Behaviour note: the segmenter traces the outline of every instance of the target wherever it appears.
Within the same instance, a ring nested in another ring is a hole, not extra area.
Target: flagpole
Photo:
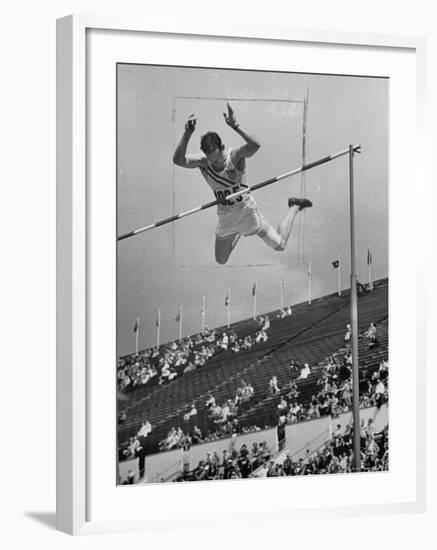
[[[354,150],[353,145],[349,145],[349,175],[350,197],[350,236],[351,258],[350,291],[350,312],[352,335],[351,339],[352,347],[352,375],[353,397],[353,417],[354,451],[354,470],[357,472],[361,471],[360,436],[359,385],[359,368],[358,345],[358,322],[357,299],[357,281],[355,261],[355,224],[354,201],[354,179],[353,164]]]
[[[308,263],[308,304],[311,305],[312,285],[312,264],[310,260]]]
[[[135,347],[135,353],[138,354],[139,344],[139,338],[140,324],[140,320],[138,316],[137,318],[136,329],[135,334],[136,338]]]
[[[203,333],[205,329],[205,296],[203,296],[202,299],[201,319],[201,327]]]
[[[255,278],[255,283],[253,289],[253,299],[254,297],[253,306],[253,318],[255,321],[256,317],[256,307],[257,289],[257,281]]]
[[[179,341],[181,341],[182,337],[182,305],[180,305],[179,314]]]
[[[229,330],[230,326],[230,298],[231,300],[230,291],[230,287],[228,287],[228,291],[227,296],[228,296],[227,313],[227,327]]]
[[[281,310],[283,309],[284,305],[284,279],[282,274],[281,278],[280,293],[280,306]]]
[[[339,260],[337,261],[339,261],[337,277],[338,289],[338,296],[341,296],[341,264],[340,255],[338,256]]]
[[[370,244],[369,244],[367,260],[368,266],[368,281],[369,287],[372,283],[372,263],[373,259],[372,257],[371,248]]]
[[[160,319],[161,313],[159,309],[158,308],[157,325],[157,341],[156,339],[157,344],[157,348],[159,348],[160,342],[160,327],[161,317]]]

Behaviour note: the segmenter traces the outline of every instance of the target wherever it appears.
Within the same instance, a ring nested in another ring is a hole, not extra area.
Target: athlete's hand
[[[231,128],[235,129],[239,126],[236,120],[236,118],[232,108],[228,102],[227,105],[228,112],[223,114],[226,124],[230,126]]]
[[[185,125],[185,131],[189,134],[191,135],[195,130],[197,120],[195,115],[193,114],[191,114],[188,119]]]

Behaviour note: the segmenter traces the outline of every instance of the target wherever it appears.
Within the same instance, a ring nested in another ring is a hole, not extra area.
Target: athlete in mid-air
[[[216,261],[220,264],[225,264],[241,236],[258,235],[269,246],[278,251],[284,251],[291,233],[293,222],[299,210],[313,206],[310,200],[303,198],[288,198],[288,211],[276,229],[263,217],[252,195],[248,192],[231,199],[226,199],[230,195],[249,187],[246,182],[246,159],[254,155],[260,147],[259,140],[238,124],[232,108],[228,102],[227,113],[223,113],[226,124],[242,137],[245,143],[238,147],[233,148],[225,147],[217,133],[208,132],[202,136],[200,144],[201,154],[191,155],[186,154],[188,144],[196,126],[196,115],[191,115],[186,122],[183,135],[174,152],[173,160],[176,165],[186,168],[199,168],[203,176],[213,191],[219,203],[217,207],[218,223],[216,230],[215,253]]]

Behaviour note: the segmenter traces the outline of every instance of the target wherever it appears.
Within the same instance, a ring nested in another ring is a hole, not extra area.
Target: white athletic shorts
[[[236,234],[240,234],[244,236],[255,235],[261,228],[262,220],[262,216],[254,198],[248,194],[246,200],[231,206],[218,205],[217,211],[218,223],[216,230],[216,237],[224,239]]]

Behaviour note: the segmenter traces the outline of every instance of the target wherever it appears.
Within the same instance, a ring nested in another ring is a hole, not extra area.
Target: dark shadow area
[[[56,529],[56,512],[25,512],[25,516],[38,522],[52,529]]]

